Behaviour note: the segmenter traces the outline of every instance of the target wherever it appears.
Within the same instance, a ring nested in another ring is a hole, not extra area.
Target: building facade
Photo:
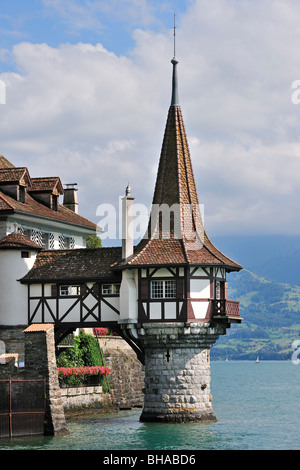
[[[63,191],[59,179],[31,180],[26,168],[16,169],[2,159],[2,184],[0,185],[2,205],[2,234],[11,233],[0,242],[0,257],[15,257],[15,282],[22,291],[22,303],[8,304],[0,314],[0,322],[7,325],[18,324],[51,323],[55,326],[57,340],[78,327],[110,326],[121,334],[134,350],[145,367],[145,404],[141,419],[145,421],[181,421],[214,419],[211,403],[209,350],[220,335],[224,335],[231,324],[241,322],[238,302],[228,299],[227,274],[233,271],[239,271],[242,267],[217,249],[209,238],[203,224],[182,113],[178,97],[177,60],[173,57],[172,96],[166,123],[148,227],[144,237],[136,247],[133,243],[132,230],[132,207],[134,200],[128,187],[123,200],[123,247],[91,249],[82,248],[85,233],[95,230],[95,226],[79,217],[76,212],[58,204],[58,197]],[[18,248],[8,247],[15,233],[19,233]],[[54,245],[48,246],[50,232],[54,235]],[[26,240],[32,244],[27,250],[21,246]],[[36,205],[45,212],[35,213]],[[26,261],[25,251],[32,253]],[[38,223],[28,226],[30,220]],[[61,242],[67,240],[67,246]]]

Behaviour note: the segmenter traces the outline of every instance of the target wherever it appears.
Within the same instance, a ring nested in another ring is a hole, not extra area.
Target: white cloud
[[[293,0],[266,0],[213,2],[206,0],[197,0],[177,21],[177,53],[179,60],[179,97],[189,140],[200,203],[204,203],[208,233],[300,233],[300,222],[298,214],[300,155],[299,131],[300,105],[291,104],[292,82],[300,77],[297,61],[298,57],[300,4]],[[21,43],[14,46],[13,55],[18,72],[0,75],[7,87],[7,104],[0,107],[0,152],[17,165],[27,165],[32,176],[60,175],[64,183],[78,182],[80,213],[97,222],[96,209],[100,203],[117,203],[129,180],[136,202],[149,205],[151,201],[166,118],[171,96],[172,31],[155,32],[139,28],[134,33],[135,47],[128,58],[108,51],[100,44],[62,44],[56,48],[43,44]],[[142,2],[145,25],[152,13],[149,2]],[[62,2],[47,0],[55,8],[61,8]],[[69,10],[65,14],[79,16],[81,11]]]

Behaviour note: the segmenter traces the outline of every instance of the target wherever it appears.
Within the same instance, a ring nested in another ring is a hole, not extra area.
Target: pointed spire
[[[174,53],[173,60],[172,58],[171,62],[173,65],[172,86],[172,93],[171,106],[179,106],[178,89],[178,82],[177,67],[178,61],[176,58],[176,32],[175,17],[175,13],[174,16]]]
[[[168,114],[162,146],[148,227],[144,237],[137,246],[132,257],[127,261],[126,265],[136,266],[179,265],[193,264],[198,265],[224,265],[230,270],[240,270],[240,266],[218,250],[208,238],[204,228],[200,210],[191,160],[188,142],[178,97],[177,59],[175,57],[175,14],[174,16],[174,56],[171,62],[173,66],[172,87],[172,98]]]

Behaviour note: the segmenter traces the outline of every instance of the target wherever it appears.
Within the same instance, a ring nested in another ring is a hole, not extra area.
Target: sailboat
[[[256,360],[255,363],[259,363],[260,361],[259,362],[259,357],[258,355]]]

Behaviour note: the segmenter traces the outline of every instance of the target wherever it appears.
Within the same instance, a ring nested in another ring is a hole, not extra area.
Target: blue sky
[[[135,28],[150,28],[154,31],[160,31],[165,29],[172,30],[174,12],[178,16],[188,8],[190,1],[180,0],[160,1],[156,0],[148,1],[138,0],[133,2],[129,0],[106,1],[88,0],[83,1],[73,0],[25,0],[14,0],[10,1],[2,0],[0,4],[1,10],[0,16],[1,22],[0,39],[2,48],[11,49],[14,44],[25,41],[41,43],[45,42],[52,47],[56,47],[65,42],[73,43],[84,42],[95,44],[101,42],[106,49],[113,51],[118,55],[129,54],[136,44],[132,37],[132,33]]]
[[[188,137],[200,203],[204,205],[205,224],[210,235],[300,235],[299,202],[300,144],[300,105],[292,102],[292,82],[300,79],[299,40],[300,3],[296,0],[168,0],[164,1],[148,0],[0,0],[0,79],[6,88],[6,104],[0,104],[0,152],[17,166],[27,166],[31,176],[60,176],[63,184],[77,181],[81,214],[100,224],[98,207],[107,203],[117,206],[129,180],[136,201],[150,208],[163,135],[171,94],[171,60],[173,53],[173,16],[176,12],[176,54],[179,61],[179,97]]]

